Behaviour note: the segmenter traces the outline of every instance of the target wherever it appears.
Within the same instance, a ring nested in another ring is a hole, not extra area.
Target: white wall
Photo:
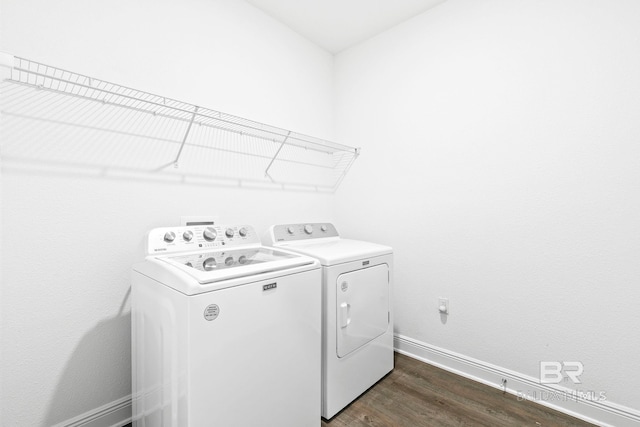
[[[333,58],[240,0],[150,1],[0,0],[0,50],[138,88],[321,137],[332,138],[332,112],[336,119],[336,139],[364,149],[335,197],[326,195],[168,184],[2,169],[2,225],[1,348],[2,425],[49,425],[69,419],[130,394],[128,291],[130,266],[145,230],[175,222],[182,214],[216,214],[224,221],[248,222],[263,230],[271,222],[333,219],[335,205],[339,229],[348,236],[387,243],[396,249],[396,332],[413,339],[535,377],[539,360],[579,360],[585,363],[582,389],[604,390],[611,401],[638,409],[637,370],[633,361],[640,348],[635,326],[640,320],[634,301],[639,300],[639,159],[640,109],[639,6],[636,1],[561,1],[453,0],[338,56],[332,76]],[[452,311],[445,324],[435,310],[437,296],[450,297]]]
[[[2,368],[2,426],[51,426],[127,396],[130,392],[129,272],[133,260],[138,257],[143,234],[152,227],[176,224],[182,214],[214,214],[224,222],[252,223],[260,231],[275,222],[333,219],[333,196],[300,192],[268,191],[173,184],[25,170],[3,167],[2,180]],[[320,137],[332,138],[332,57],[243,1],[221,0],[156,1],[2,0],[0,50],[88,75]]]
[[[581,385],[561,384],[583,390],[605,391],[608,401],[640,410],[638,381],[640,274],[640,144],[640,3],[633,0],[597,1],[451,0],[335,57],[337,138],[363,147],[363,153],[336,195],[337,225],[352,237],[382,242],[395,247],[395,293],[396,333],[429,345],[539,379],[539,361],[581,361],[584,365]],[[445,322],[437,311],[437,297],[449,297],[451,312]]]

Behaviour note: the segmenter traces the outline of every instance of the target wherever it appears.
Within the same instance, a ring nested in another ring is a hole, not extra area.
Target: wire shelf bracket
[[[273,178],[270,176],[268,172],[271,167],[285,144],[291,133],[292,132],[288,132],[286,137],[283,140],[280,146],[269,163],[266,169],[265,170],[265,177],[267,177],[273,182],[274,182]]]
[[[0,118],[2,122],[3,138],[1,145],[4,163],[43,165],[84,170],[92,168],[117,174],[140,175],[184,182],[235,182],[239,187],[249,186],[329,192],[335,192],[360,153],[360,149],[303,134],[162,96],[153,94],[0,52]]]
[[[182,141],[175,158],[170,162],[166,164],[159,167],[158,170],[162,170],[169,166],[173,165],[175,169],[179,167],[179,160],[190,132],[192,126],[196,116],[198,109],[195,105],[194,111],[192,115],[184,135]]]

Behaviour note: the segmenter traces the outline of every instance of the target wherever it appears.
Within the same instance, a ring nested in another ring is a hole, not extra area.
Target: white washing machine
[[[313,258],[279,249],[263,247],[253,228],[246,226],[192,226],[153,229],[148,235],[146,260],[134,266],[132,281],[132,361],[133,425],[137,427],[283,426],[298,427],[320,425],[321,339],[321,272],[319,263]]]
[[[392,288],[393,254],[390,247],[367,242],[340,238],[336,228],[330,223],[312,224],[289,224],[272,226],[265,238],[265,244],[278,248],[283,248],[318,259],[322,265],[323,301],[322,364],[322,417],[329,419],[391,371],[394,365],[393,343]]]

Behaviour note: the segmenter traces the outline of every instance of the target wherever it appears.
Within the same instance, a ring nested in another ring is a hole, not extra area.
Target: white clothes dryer
[[[320,427],[321,339],[321,272],[319,263],[315,259],[285,250],[263,247],[253,227],[245,226],[194,226],[152,229],[147,238],[147,257],[143,262],[134,266],[132,280],[132,369],[133,425],[137,427],[281,426],[298,427]]]
[[[316,258],[322,265],[322,292],[323,298],[322,327],[322,416],[328,420],[391,371],[394,365],[392,299],[393,252],[391,247],[367,242],[341,238],[333,225],[329,223],[313,223],[309,224],[288,224],[271,226],[265,238],[265,244],[278,248],[282,248]]]

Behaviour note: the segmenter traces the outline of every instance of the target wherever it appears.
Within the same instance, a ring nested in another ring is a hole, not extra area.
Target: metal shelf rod
[[[26,87],[57,93],[102,104],[131,110],[155,116],[189,123],[190,119],[178,116],[161,113],[138,107],[111,102],[89,97],[71,92],[65,92],[41,86],[10,79],[12,83]],[[194,120],[195,124],[251,137],[277,142],[275,139],[261,135],[241,131],[230,127],[218,126],[212,124]],[[312,150],[320,152],[332,154],[333,152],[323,149],[308,147],[304,144],[313,144],[327,147],[320,143],[298,139],[303,142],[301,144],[289,142],[288,145]],[[230,124],[236,124],[233,122],[199,113],[195,116],[198,116]],[[356,149],[346,146],[344,150],[337,150],[342,151],[351,152]],[[172,109],[176,110],[176,108],[165,106],[162,108]],[[257,128],[253,128],[262,132],[267,133],[270,131],[262,131]],[[277,136],[283,136],[279,134],[273,134]],[[188,110],[182,110],[180,111],[188,112]],[[100,91],[106,92],[104,89]]]
[[[299,186],[315,189],[337,189],[359,154],[359,149],[198,106],[61,69],[0,52],[0,109],[6,120],[5,158],[21,159],[28,161],[74,165],[80,170],[87,166],[103,167],[105,172],[126,170],[186,178],[195,177],[202,179],[237,179],[239,186],[252,181],[270,186],[277,185],[284,189]],[[172,163],[177,170],[167,170]]]
[[[45,86],[11,79],[11,80],[24,85],[80,97],[86,99],[110,105],[134,109],[152,114],[187,122],[193,121],[184,117],[161,113],[140,107],[135,107],[107,100],[107,95],[124,98],[140,103],[158,107],[160,109],[166,109],[189,115],[193,114],[188,109],[140,98],[130,95],[109,90],[92,85],[69,81],[64,79],[19,67],[14,67],[17,71],[47,79],[69,84],[82,88],[105,94],[104,98],[100,99],[63,90],[50,88]],[[270,134],[277,137],[288,139],[292,132],[282,129],[274,128],[284,133],[258,127],[258,125],[271,126],[238,117],[225,114],[226,116],[241,119],[243,123],[225,119],[220,116],[216,117],[198,113],[197,116],[207,120],[212,120],[253,130],[258,132]],[[355,148],[335,143],[317,142],[293,136],[293,138],[303,144],[291,144],[305,148],[305,144],[311,144],[325,148],[317,151],[332,152],[326,149],[330,147],[338,151],[353,151]],[[158,98],[167,99],[163,97],[120,86],[122,88]],[[264,139],[270,139],[253,133],[251,136]],[[200,120],[200,125],[215,127]],[[228,128],[218,127],[222,129],[236,131],[232,127]],[[209,110],[219,114],[224,114],[213,110]],[[174,102],[183,103],[180,101],[170,100]],[[83,76],[88,80],[92,80],[88,77]],[[248,132],[237,131],[244,134]],[[243,122],[251,122],[250,125]]]

